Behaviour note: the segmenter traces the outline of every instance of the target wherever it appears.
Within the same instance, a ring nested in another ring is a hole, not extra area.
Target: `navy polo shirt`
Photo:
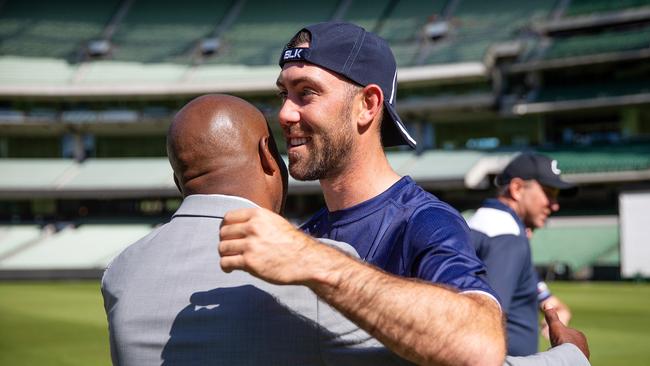
[[[324,208],[315,214],[301,229],[315,237],[327,238],[348,243],[354,247],[362,259],[386,271],[400,276],[417,278],[437,283],[448,285],[461,291],[481,291],[495,297],[494,292],[487,283],[484,266],[477,256],[469,241],[469,229],[465,221],[453,208],[422,189],[409,177],[403,177],[386,191],[371,199],[349,208],[332,212]]]
[[[487,266],[487,277],[490,285],[497,293],[507,318],[508,355],[517,356],[526,356],[536,353],[538,348],[538,277],[532,262],[531,250],[523,223],[513,210],[496,199],[490,199],[485,201],[483,205],[468,222],[471,229],[471,237],[478,256]],[[544,294],[540,293],[540,301],[551,295],[549,291]]]

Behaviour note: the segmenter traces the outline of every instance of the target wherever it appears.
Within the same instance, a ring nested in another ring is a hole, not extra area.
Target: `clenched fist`
[[[230,211],[225,216],[220,229],[220,237],[219,252],[221,256],[221,266],[224,271],[243,270],[266,281],[277,284],[297,284],[306,285],[325,269],[320,267],[325,265],[323,256],[328,254],[331,250],[301,232],[280,216],[268,210],[261,208],[251,208]]]

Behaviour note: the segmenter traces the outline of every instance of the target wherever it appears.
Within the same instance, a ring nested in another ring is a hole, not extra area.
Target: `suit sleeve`
[[[540,352],[536,354],[524,357],[518,357],[508,356],[505,361],[504,365],[507,366],[590,366],[590,363],[581,351],[574,344],[566,343],[553,348],[545,352]]]

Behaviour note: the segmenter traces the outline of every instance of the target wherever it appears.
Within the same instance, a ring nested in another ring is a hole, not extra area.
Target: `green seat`
[[[73,62],[79,59],[80,54],[88,41],[100,37],[102,32],[116,10],[119,0],[110,0],[94,2],[80,0],[54,1],[24,0],[8,0],[3,4],[0,14],[0,55],[40,57],[63,59]]]
[[[644,28],[622,31],[611,31],[587,35],[574,36],[563,38],[556,38],[544,55],[544,59],[555,59],[579,56],[593,55],[644,49],[650,48],[650,26]]]
[[[548,150],[542,149],[541,152],[547,154],[553,158],[558,160],[564,174],[609,172],[626,171],[645,170],[650,169],[650,146],[643,144],[624,144],[602,147],[579,147],[561,150]]]
[[[553,7],[553,2],[540,0],[515,2],[511,1],[489,2],[481,0],[462,0],[458,5],[450,20],[451,30],[449,39],[441,41],[437,47],[424,59],[424,64],[433,64],[475,61],[481,61],[488,47],[494,43],[516,38],[518,30],[532,21],[546,17]]]
[[[157,62],[189,63],[195,46],[205,37],[210,36],[227,13],[231,2],[227,1],[188,0],[181,3],[169,1],[139,0],[134,3],[118,28],[112,39],[114,47],[112,55],[115,60],[142,62],[146,63]]]
[[[289,2],[274,2],[263,0],[247,0],[233,25],[220,36],[222,47],[218,54],[205,60],[209,64],[258,66],[267,65],[277,65],[282,49],[288,40],[305,25],[330,20],[338,6],[338,1],[331,0],[312,2],[307,6],[298,6]]]

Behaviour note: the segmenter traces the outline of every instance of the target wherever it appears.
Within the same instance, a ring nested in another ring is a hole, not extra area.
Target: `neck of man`
[[[499,196],[498,199],[499,201],[507,206],[512,209],[519,218],[523,221],[523,214],[517,201],[509,197],[503,196]]]
[[[348,208],[373,198],[384,192],[394,184],[401,178],[390,165],[380,145],[378,149],[355,154],[349,161],[345,168],[339,173],[332,177],[321,179],[320,183],[323,190],[325,200],[327,207],[330,212],[336,211]]]

